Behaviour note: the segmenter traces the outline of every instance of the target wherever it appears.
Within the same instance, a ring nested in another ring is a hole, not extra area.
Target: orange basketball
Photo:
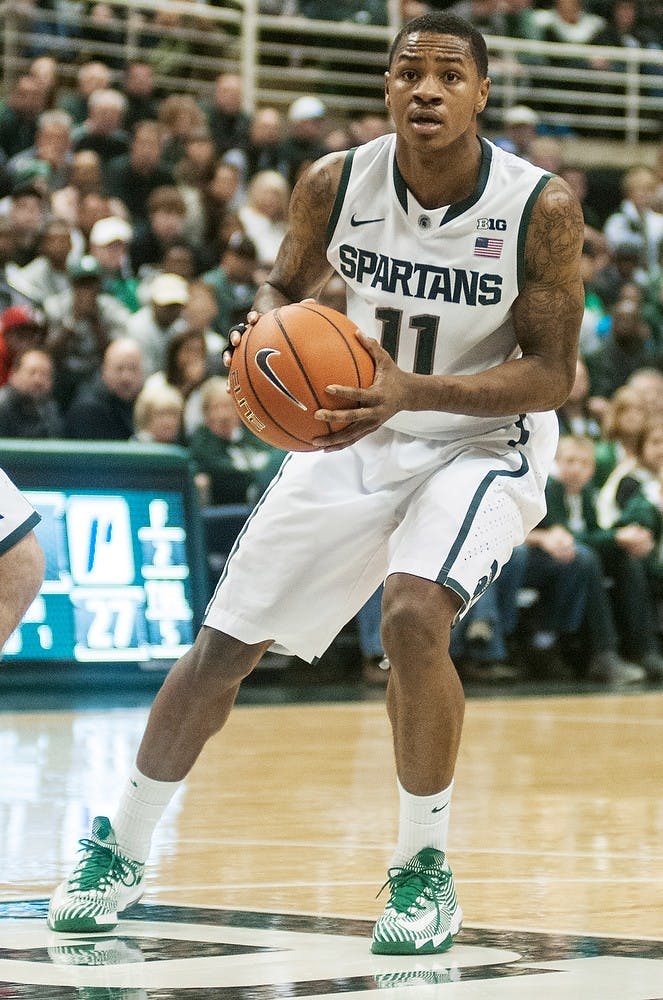
[[[294,303],[275,309],[263,315],[242,337],[241,343],[233,352],[229,373],[231,394],[243,423],[259,438],[272,445],[290,451],[316,451],[311,441],[345,425],[327,424],[313,418],[318,409],[352,408],[352,404],[328,394],[325,387],[332,384],[365,388],[373,384],[374,364],[372,357],[358,340],[356,325],[343,314],[323,305]]]

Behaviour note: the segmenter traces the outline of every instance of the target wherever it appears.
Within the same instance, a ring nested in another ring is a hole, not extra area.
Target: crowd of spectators
[[[222,72],[206,98],[156,92],[152,62],[140,59],[118,68],[93,59],[79,66],[75,90],[58,85],[59,63],[40,53],[0,104],[0,437],[65,438],[177,444],[189,449],[202,504],[255,502],[283,456],[246,432],[229,403],[221,358],[230,326],[244,317],[276,254],[284,229],[290,192],[302,170],[327,151],[352,147],[389,131],[388,117],[370,112],[339,119],[317,95],[305,94],[282,109],[271,105],[246,114],[240,76]],[[580,671],[598,682],[624,684],[663,676],[657,612],[663,593],[663,458],[659,462],[663,390],[663,152],[656,165],[639,164],[621,172],[619,196],[597,187],[590,171],[566,158],[558,137],[543,134],[535,107],[510,107],[497,143],[564,177],[579,195],[587,223],[582,265],[586,297],[576,387],[558,416],[563,437],[556,473],[549,486],[549,515],[455,633],[459,669],[491,681],[519,675],[512,638],[540,672]],[[615,30],[652,45],[661,39],[659,3],[637,9],[632,0],[540,3],[523,0],[475,0],[452,4],[402,3],[404,18],[440,5],[470,16],[486,30],[549,38],[581,20],[596,40],[616,39]],[[334,17],[382,23],[384,3],[335,3]],[[263,3],[273,13],[329,16],[329,4]],[[373,667],[380,659],[374,610],[367,619]],[[328,300],[342,309],[342,290],[329,286]],[[567,655],[583,635],[586,659]],[[530,609],[520,607],[523,592],[539,597]]]
[[[569,679],[584,677],[610,686],[663,680],[661,629],[663,562],[663,235],[663,183],[656,166],[636,165],[622,171],[622,202],[601,219],[586,203],[586,172],[579,165],[560,162],[556,169],[576,190],[585,210],[585,239],[581,258],[585,300],[575,386],[558,415],[561,438],[555,469],[547,488],[548,514],[516,552],[500,578],[474,606],[455,636],[455,652],[468,677],[499,680],[518,677],[523,673]],[[539,162],[536,140],[536,116],[527,108],[515,108],[513,119],[518,128],[496,140],[517,154]],[[520,606],[528,595],[535,600],[531,607]]]

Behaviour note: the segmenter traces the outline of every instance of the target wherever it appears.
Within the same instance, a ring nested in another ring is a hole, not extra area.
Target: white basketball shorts
[[[545,514],[544,488],[557,445],[557,417],[552,413],[528,415],[492,433],[450,443],[416,438],[383,427],[342,452],[289,454],[236,541],[207,610],[205,624],[251,644],[272,639],[274,651],[291,653],[309,661],[319,657],[387,576],[399,572],[434,581],[453,590],[463,600],[459,619],[498,574],[512,553]]]
[[[37,523],[41,520],[40,516],[4,472],[0,469],[0,555],[9,550],[34,528]]]

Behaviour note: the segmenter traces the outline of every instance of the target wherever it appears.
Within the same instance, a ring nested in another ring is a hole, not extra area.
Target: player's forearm
[[[507,416],[517,413],[546,411],[558,408],[566,399],[572,386],[573,376],[566,365],[555,370],[546,359],[532,356],[509,361],[477,374],[461,376],[448,376],[410,375],[405,409],[419,411],[428,410],[479,416]]]

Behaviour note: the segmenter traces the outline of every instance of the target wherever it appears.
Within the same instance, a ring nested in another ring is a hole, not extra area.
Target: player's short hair
[[[467,40],[479,75],[483,80],[488,74],[488,54],[485,40],[481,32],[468,21],[454,14],[442,11],[424,14],[411,20],[404,25],[395,37],[390,49],[388,63],[390,67],[405,38],[413,33],[426,33],[452,35]]]

